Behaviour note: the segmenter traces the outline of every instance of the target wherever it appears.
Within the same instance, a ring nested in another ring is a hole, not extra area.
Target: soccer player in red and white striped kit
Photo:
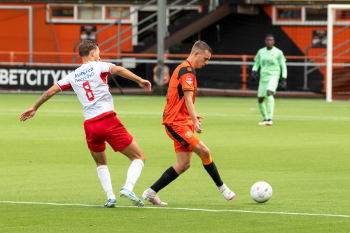
[[[120,152],[126,156],[132,161],[127,173],[127,177],[125,185],[120,191],[120,196],[126,198],[130,199],[133,204],[137,206],[144,206],[143,201],[133,193],[133,188],[140,175],[145,162],[145,157],[143,152],[137,143],[125,128],[117,117],[114,109],[113,98],[109,91],[109,87],[107,83],[107,74],[116,74],[136,82],[143,88],[147,90],[151,90],[151,83],[139,77],[123,67],[117,66],[111,63],[100,62],[100,51],[96,41],[84,40],[80,45],[78,50],[84,64],[68,75],[64,79],[60,80],[42,95],[36,103],[32,107],[21,114],[20,121],[24,121],[33,117],[40,106],[58,92],[72,88],[83,106],[83,114],[85,118],[84,127],[86,136],[86,140],[92,156],[96,163],[98,176],[107,195],[107,202],[104,206],[113,208],[116,204],[116,198],[113,192],[110,174],[107,165],[107,160],[105,152],[105,141],[108,142],[115,152]]]

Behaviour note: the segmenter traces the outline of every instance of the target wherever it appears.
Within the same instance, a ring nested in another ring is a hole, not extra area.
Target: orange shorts
[[[175,153],[176,152],[192,152],[192,149],[201,141],[194,134],[194,126],[192,125],[185,125],[179,126],[175,125],[171,126],[165,125],[165,128],[168,135],[174,142]]]

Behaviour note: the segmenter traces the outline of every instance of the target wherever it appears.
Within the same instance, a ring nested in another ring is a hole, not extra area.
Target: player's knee
[[[137,153],[136,157],[135,155],[136,159],[139,159],[143,161],[144,164],[145,162],[145,156],[143,152],[142,151],[139,153]]]
[[[138,159],[142,160],[144,164],[145,162],[145,156],[142,150],[140,149],[141,150],[136,150],[131,153],[126,153],[125,155],[132,161]]]
[[[189,169],[190,165],[190,161],[179,161],[175,164],[173,165],[175,166],[173,166],[175,170],[178,174],[179,175],[180,175],[185,172],[185,171]]]
[[[96,161],[96,166],[98,167],[103,165],[107,165],[107,162],[100,161]]]
[[[190,163],[190,162],[182,164],[181,165],[180,170],[181,168],[182,172],[184,172],[189,169],[191,164]]]
[[[267,96],[269,96],[273,95],[273,92],[271,91],[267,91]]]
[[[258,98],[258,103],[263,103],[264,102],[264,98]]]
[[[145,165],[145,160],[146,162],[145,157],[143,154],[140,158],[143,162]]]
[[[207,158],[209,159],[211,155],[210,154],[210,150],[208,148],[204,148],[202,151],[202,155]]]

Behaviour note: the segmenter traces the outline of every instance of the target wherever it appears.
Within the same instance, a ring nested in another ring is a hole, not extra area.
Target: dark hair
[[[80,44],[78,49],[79,53],[79,56],[82,57],[88,56],[91,50],[96,50],[98,46],[98,45],[95,41],[89,40],[83,40],[81,44]]]
[[[206,43],[200,40],[196,41],[192,48],[191,53],[192,55],[195,51],[199,51],[200,53],[204,53],[206,49],[207,50],[212,54],[213,52],[210,46]]]
[[[275,39],[274,37],[275,36],[271,34],[267,34],[265,38],[265,39],[269,37],[273,37],[272,38]]]

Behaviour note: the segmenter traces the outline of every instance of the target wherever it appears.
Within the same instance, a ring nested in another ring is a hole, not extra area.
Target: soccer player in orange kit
[[[194,45],[188,58],[176,68],[171,78],[167,95],[167,103],[164,110],[163,117],[163,124],[168,135],[173,140],[177,158],[177,162],[165,171],[158,181],[153,184],[149,189],[145,190],[142,196],[145,200],[157,205],[167,205],[167,203],[161,201],[157,193],[166,186],[173,181],[190,167],[192,153],[195,152],[202,160],[204,167],[213,180],[225,199],[229,201],[233,199],[235,195],[223,182],[211,157],[209,149],[205,146],[203,142],[194,135],[194,130],[198,133],[202,133],[201,124],[202,116],[196,115],[194,105],[197,88],[196,73],[195,69],[199,69],[207,65],[212,53],[212,49],[203,41],[197,41]]]

